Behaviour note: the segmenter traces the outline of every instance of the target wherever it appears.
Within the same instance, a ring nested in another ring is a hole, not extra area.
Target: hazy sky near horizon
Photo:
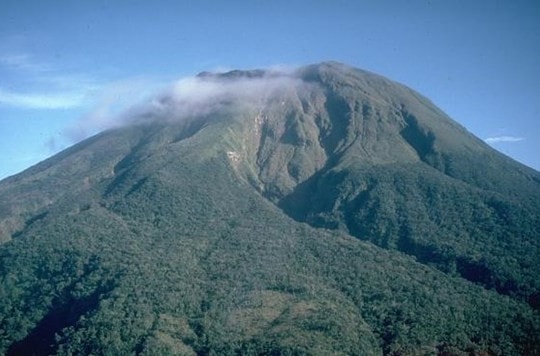
[[[285,1],[121,1],[67,1],[3,0],[0,9],[0,179],[18,172],[46,158],[100,128],[99,123],[108,121],[127,108],[160,92],[176,80],[207,70],[260,68],[277,65],[295,66],[329,60],[334,60],[378,73],[405,84],[422,93],[470,131],[504,153],[540,171],[540,2],[533,0],[502,1],[464,0],[361,1],[357,0]]]

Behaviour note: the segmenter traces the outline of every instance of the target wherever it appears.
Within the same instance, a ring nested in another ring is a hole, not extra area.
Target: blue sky
[[[329,60],[335,60],[378,73],[408,85],[425,95],[470,131],[504,153],[540,171],[540,5],[536,0],[500,1],[441,0],[383,1],[337,0],[329,1],[158,1],[65,1],[3,0],[0,9],[0,178],[16,173],[106,126],[115,115],[162,90],[176,80],[206,70],[266,67],[276,65],[299,65]]]

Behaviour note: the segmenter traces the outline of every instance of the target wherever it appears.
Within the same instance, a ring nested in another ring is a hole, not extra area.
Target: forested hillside
[[[335,63],[322,63],[287,73],[259,71],[235,71],[222,74],[202,73],[196,85],[212,85],[212,96],[199,103],[180,95],[159,97],[160,106],[133,119],[132,123],[94,136],[20,174],[0,181],[0,354],[50,354],[179,354],[323,354],[364,355],[453,354],[540,355],[539,280],[540,174],[492,150],[414,91],[376,75]]]

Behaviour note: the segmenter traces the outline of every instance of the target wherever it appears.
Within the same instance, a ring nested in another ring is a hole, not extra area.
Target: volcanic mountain
[[[122,121],[120,125],[85,140],[23,172],[0,182],[0,354],[182,354],[341,354],[346,355],[461,354],[540,354],[540,173],[518,163],[488,147],[417,92],[383,77],[335,62],[327,62],[282,72],[263,70],[204,73],[183,82]]]

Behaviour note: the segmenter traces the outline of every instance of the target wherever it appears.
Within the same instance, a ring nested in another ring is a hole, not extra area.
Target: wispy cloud
[[[290,73],[269,70],[255,77],[223,77],[219,75],[194,76],[182,78],[167,86],[162,82],[143,78],[126,80],[112,84],[101,93],[101,98],[90,112],[66,130],[65,135],[72,141],[79,141],[101,130],[130,124],[157,120],[174,121],[192,119],[210,114],[224,108],[233,107],[232,103],[239,103],[243,105],[260,104],[278,93],[286,97],[290,94],[289,90],[294,90],[300,85],[309,85]]]
[[[493,144],[505,142],[509,143],[522,141],[526,139],[523,137],[506,135],[503,135],[499,136],[489,137],[485,139],[485,142],[489,144]]]
[[[55,151],[64,146],[81,140],[100,131],[137,122],[149,120],[177,120],[209,114],[240,100],[246,104],[264,100],[273,94],[301,84],[301,80],[292,75],[293,69],[281,66],[270,68],[252,77],[227,77],[217,74],[210,74],[183,78],[173,83],[162,78],[144,76],[114,81],[88,73],[68,71],[47,62],[41,62],[33,55],[22,52],[9,53],[0,51],[0,76],[4,73],[8,79],[0,83],[0,107],[7,106],[20,109],[35,110],[82,109],[87,112],[63,130],[63,132],[51,138],[48,144],[50,150]],[[224,69],[218,72],[224,73]]]
[[[29,53],[19,52],[4,52],[0,53],[0,74],[3,78],[0,88],[0,106],[7,106],[22,109],[44,109],[49,110],[77,108],[89,104],[94,93],[100,86],[100,80],[84,73],[72,73],[37,59]]]
[[[45,63],[37,61],[31,55],[27,53],[18,52],[16,53],[6,53],[0,54],[0,63],[2,66],[10,68],[16,70],[21,70],[35,72],[46,72],[52,70],[51,66]]]
[[[66,109],[78,107],[82,105],[86,95],[67,92],[65,93],[46,94],[40,93],[17,93],[8,91],[0,88],[0,105],[7,105],[13,107],[28,109]]]
[[[63,134],[70,142],[77,142],[97,132],[126,124],[128,113],[140,112],[142,106],[146,107],[158,93],[164,90],[165,82],[157,78],[141,76],[107,83],[94,92],[92,100],[92,104],[88,112],[64,130]]]
[[[217,110],[231,103],[240,101],[245,104],[254,103],[260,103],[272,97],[279,92],[284,93],[301,85],[307,85],[303,81],[289,73],[268,70],[253,77],[230,77],[219,75],[212,75],[200,77],[190,77],[181,79],[175,82],[170,89],[166,92],[158,103],[166,103],[167,110],[176,118],[184,118],[190,116],[204,115]],[[154,105],[153,109],[160,107]]]

